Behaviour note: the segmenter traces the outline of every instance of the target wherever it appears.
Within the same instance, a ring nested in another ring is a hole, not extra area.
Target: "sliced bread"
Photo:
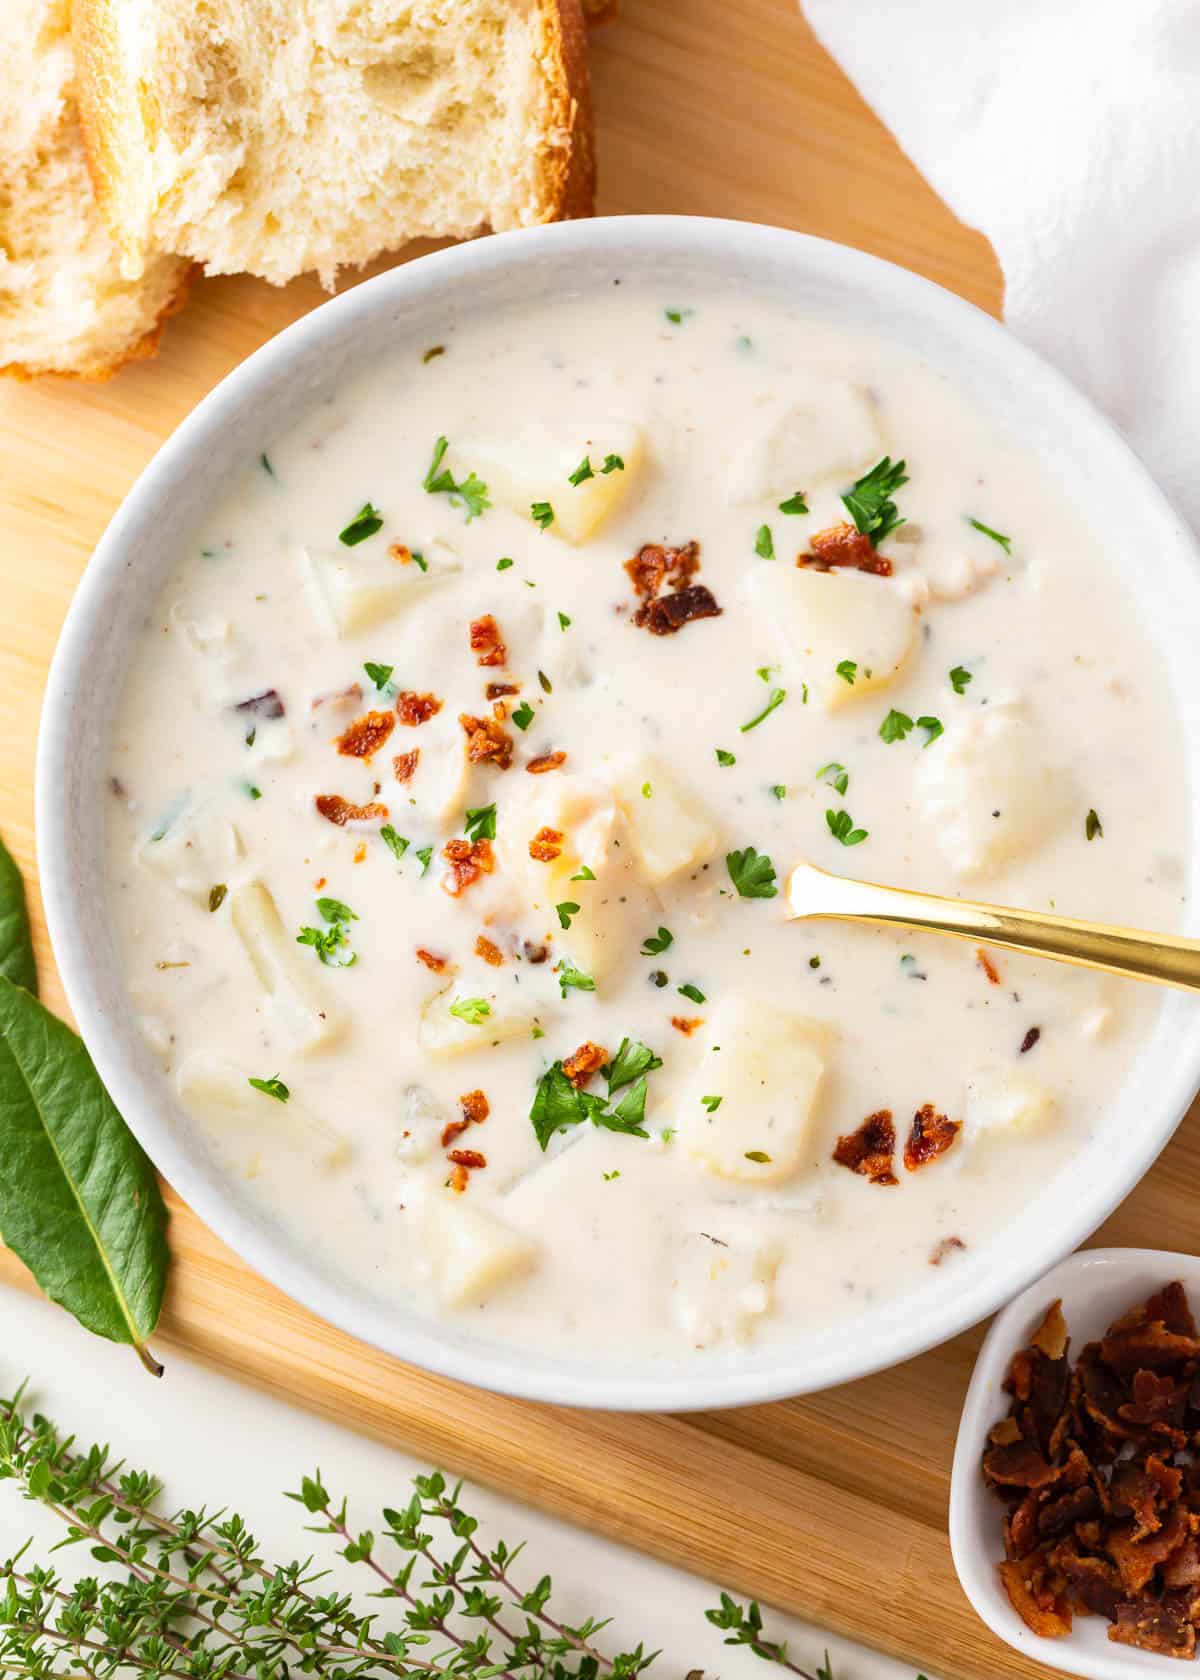
[[[150,257],[135,280],[122,275],[118,253],[96,205],[86,163],[75,102],[75,64],[70,34],[69,0],[0,0],[0,60],[5,67],[0,83],[0,373],[27,376],[51,372],[103,379],[126,361],[153,353],[163,318],[182,300],[189,263],[176,257]]]
[[[417,237],[459,237],[591,213],[593,158],[581,0],[89,0],[74,0],[83,120],[98,197],[120,245],[125,274],[141,275],[154,249],[174,251],[204,264],[209,273],[249,271],[278,284],[314,269],[329,286],[341,265],[357,265]]]

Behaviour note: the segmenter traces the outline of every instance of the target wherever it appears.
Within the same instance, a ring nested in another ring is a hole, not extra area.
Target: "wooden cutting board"
[[[696,1571],[864,1640],[950,1680],[1000,1671],[1017,1677],[1049,1673],[1002,1647],[973,1615],[954,1579],[945,1532],[948,1474],[959,1408],[980,1334],[975,1332],[888,1373],[805,1400],[685,1418],[586,1414],[486,1396],[406,1367],[323,1325],[258,1279],[172,1196],[175,1272],[160,1339],[325,1414]],[[1002,282],[989,246],[951,217],[812,37],[791,0],[624,0],[623,18],[595,34],[593,55],[604,212],[687,212],[776,222],[856,245],[914,269],[998,312]],[[167,332],[160,357],[96,388],[50,380],[0,391],[0,795],[0,827],[31,885],[46,999],[65,1012],[36,899],[32,830],[34,742],[47,663],[73,588],[106,521],[153,450],[216,381],[258,345],[322,299],[312,282],[277,290],[252,280],[207,281]],[[1200,1138],[1195,1110],[1148,1178],[1100,1234],[1108,1242],[1192,1247]],[[19,1263],[0,1251],[0,1277],[29,1285]]]

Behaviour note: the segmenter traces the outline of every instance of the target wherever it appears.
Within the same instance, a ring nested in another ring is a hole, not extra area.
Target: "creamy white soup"
[[[788,919],[783,882],[800,857],[847,875],[1167,928],[1179,914],[1186,840],[1181,746],[1153,646],[1051,460],[1035,460],[932,368],[887,343],[845,334],[754,297],[660,295],[627,285],[451,329],[348,383],[249,458],[149,609],[115,727],[108,823],[110,893],[133,1005],[188,1114],[219,1161],[308,1254],[385,1299],[514,1343],[587,1359],[608,1353],[716,1360],[780,1342],[926,1284],[987,1243],[1099,1129],[1156,1017],[1151,990],[934,937]]]

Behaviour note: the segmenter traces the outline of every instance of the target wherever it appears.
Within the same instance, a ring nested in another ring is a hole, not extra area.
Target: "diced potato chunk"
[[[617,798],[624,812],[641,876],[655,887],[686,870],[697,868],[717,853],[721,837],[697,798],[686,792],[662,762],[651,755],[640,755],[614,765],[612,772]]]
[[[1046,1090],[1015,1071],[994,1067],[979,1070],[968,1080],[965,1109],[966,1134],[969,1139],[990,1131],[1027,1132],[1042,1129],[1052,1118],[1055,1106],[1053,1098]]]
[[[190,1054],[176,1071],[176,1090],[185,1101],[218,1110],[244,1124],[248,1117],[271,1129],[277,1137],[293,1138],[310,1148],[319,1164],[332,1167],[346,1163],[352,1151],[348,1140],[328,1124],[290,1090],[285,1104],[251,1086],[247,1072],[213,1052],[200,1051]]]
[[[633,846],[610,785],[597,778],[556,771],[539,777],[528,777],[502,808],[497,843],[499,874],[514,893],[513,916],[535,920],[531,932],[539,940],[551,934],[555,956],[567,956],[573,964],[597,980],[603,978],[628,952],[630,941],[651,911],[651,898],[639,876]],[[545,862],[530,855],[530,844],[546,828],[564,837],[559,857]],[[563,901],[579,904],[579,910],[571,915],[569,929],[562,930],[554,906]],[[590,877],[576,880],[586,867]]]
[[[893,581],[860,572],[824,571],[775,563],[756,567],[749,573],[749,592],[765,628],[774,638],[784,671],[793,682],[806,681],[814,698],[830,712],[892,683],[907,661],[915,643],[917,618],[912,605]]]
[[[304,549],[298,555],[319,620],[331,633],[344,637],[379,623],[424,600],[431,590],[461,571],[461,560],[443,544],[432,544],[422,553],[425,569],[414,562],[395,559],[387,553],[365,555],[354,549],[341,554]]]
[[[712,1012],[707,1025],[707,1047],[697,1071],[679,1098],[679,1135],[686,1150],[699,1165],[716,1176],[749,1184],[774,1183],[793,1175],[812,1151],[815,1108],[824,1070],[828,1029],[802,1014],[781,1009],[768,999],[741,995],[729,999]]]
[[[440,1191],[431,1194],[423,1207],[421,1223],[424,1243],[441,1304],[452,1308],[478,1303],[535,1263],[538,1246],[523,1234],[516,1232],[474,1204],[467,1193],[462,1195]]]
[[[419,727],[395,729],[389,741],[387,750],[392,758],[416,750],[419,756],[416,768],[410,779],[384,796],[394,814],[401,809],[401,800],[412,799],[412,807],[425,821],[440,826],[459,826],[468,802],[466,797],[471,768],[466,757],[464,733],[456,714],[448,705],[433,718]]]
[[[733,464],[729,486],[730,501],[741,503],[774,500],[831,479],[845,480],[838,488],[847,488],[886,452],[874,406],[858,386],[823,381],[820,401],[793,406],[757,438],[752,439]]]
[[[491,498],[529,519],[534,503],[550,503],[555,517],[547,529],[575,546],[586,542],[628,497],[643,466],[644,438],[640,427],[627,421],[599,421],[591,431],[577,433],[564,442],[561,430],[546,426],[529,426],[503,437],[465,439],[455,453],[464,471],[471,469],[486,481]],[[591,476],[574,485],[570,480],[586,456],[591,465]],[[604,462],[613,456],[625,463],[605,473]]]
[[[754,1320],[770,1312],[778,1254],[772,1242],[736,1243],[698,1232],[686,1235],[675,1252],[672,1301],[673,1314],[691,1346],[708,1347],[727,1339],[742,1343],[750,1336]]]
[[[1022,703],[999,701],[985,707],[964,708],[946,727],[945,734],[928,753],[922,753],[918,771],[920,810],[945,858],[961,877],[984,875],[1043,843],[1060,825],[1070,805],[1070,776],[1046,758],[1044,730],[1035,725]]]
[[[243,849],[238,829],[215,802],[184,809],[174,816],[164,816],[150,835],[138,844],[135,855],[138,865],[168,878],[179,891],[207,910],[210,892],[215,885],[228,883],[229,877],[240,861]]]
[[[916,541],[908,545],[908,550],[927,583],[931,598],[940,601],[958,601],[976,592],[998,573],[1003,557],[1001,547],[991,539],[965,526],[963,530],[952,535],[921,532]]]
[[[450,986],[433,996],[421,1011],[417,1044],[426,1055],[446,1057],[487,1049],[515,1037],[530,1037],[544,1011],[529,987],[517,988],[508,977],[499,987],[492,971],[482,974],[472,969],[461,972]],[[460,1013],[451,1013],[457,1004]]]
[[[315,982],[302,965],[299,946],[284,927],[269,889],[258,879],[233,888],[228,895],[232,923],[267,997],[272,1012],[296,1051],[310,1051],[332,1042],[340,1033],[340,1023]]]

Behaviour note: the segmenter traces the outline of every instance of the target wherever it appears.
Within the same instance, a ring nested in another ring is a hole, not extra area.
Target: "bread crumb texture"
[[[101,201],[121,247],[125,274],[137,275],[156,249],[177,251],[214,273],[251,272],[278,284],[313,269],[329,287],[341,265],[356,265],[418,237],[465,237],[591,211],[591,138],[580,0],[75,0],[85,126]]]
[[[116,248],[100,215],[91,184],[79,125],[68,0],[0,0],[0,262],[0,372],[24,376],[54,372],[101,379],[130,359],[152,353],[163,317],[181,300],[189,265],[178,258],[155,256],[134,280],[122,275]]]

